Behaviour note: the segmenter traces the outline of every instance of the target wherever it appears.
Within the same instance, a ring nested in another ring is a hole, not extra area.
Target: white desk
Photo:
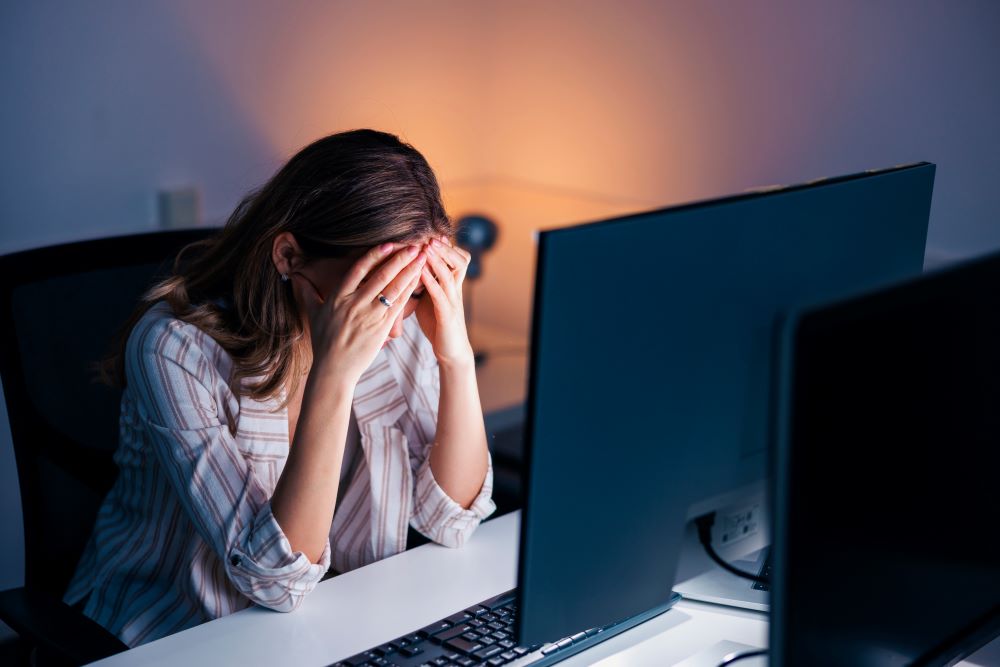
[[[93,664],[108,667],[123,665],[202,665],[237,664],[241,667],[287,665],[327,665],[414,630],[515,586],[519,513],[513,513],[482,524],[463,549],[449,549],[431,543],[320,583],[295,612],[282,614],[254,607],[145,645]],[[680,660],[722,638],[758,645],[766,644],[766,620],[763,615],[682,602],[673,610],[559,664],[568,667],[590,664],[607,657],[607,665],[663,665]]]
[[[93,664],[108,667],[131,665],[184,665],[190,667],[230,664],[242,667],[288,665],[315,666],[327,665],[409,632],[515,586],[519,511],[482,524],[469,542],[462,549],[448,549],[431,543],[320,583],[295,612],[284,614],[254,607],[125,652]],[[598,663],[603,667],[672,665],[725,639],[753,646],[767,645],[767,620],[766,615],[683,600],[668,612],[560,663],[560,667],[576,667]]]

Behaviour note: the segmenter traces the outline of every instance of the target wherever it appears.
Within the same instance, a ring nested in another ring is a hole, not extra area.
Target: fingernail
[[[379,248],[380,252],[384,254],[388,252],[392,249],[393,245],[391,242],[389,242],[382,244]]]

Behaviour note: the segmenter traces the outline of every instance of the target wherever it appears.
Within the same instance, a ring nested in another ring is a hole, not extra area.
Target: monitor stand
[[[675,585],[674,590],[682,595],[684,599],[723,605],[769,613],[769,592],[760,585],[731,573],[713,564],[712,568],[705,572]],[[735,567],[754,574],[760,574],[764,567],[769,551],[769,546],[753,552],[738,560],[729,561]]]

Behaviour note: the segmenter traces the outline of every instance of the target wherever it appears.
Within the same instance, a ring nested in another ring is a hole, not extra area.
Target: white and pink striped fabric
[[[289,452],[287,410],[277,409],[284,398],[261,402],[232,393],[227,381],[233,365],[230,356],[198,328],[174,318],[166,303],[156,304],[131,332],[126,351],[127,387],[122,396],[119,446],[114,457],[121,474],[99,510],[92,537],[63,600],[72,605],[87,597],[83,612],[133,647],[255,604],[281,611],[293,611],[331,566],[342,573],[405,550],[408,525],[432,540],[449,547],[460,547],[483,519],[493,512],[491,464],[481,491],[468,509],[463,509],[440,489],[431,472],[428,454],[435,435],[440,383],[436,359],[414,316],[404,321],[404,333],[383,348],[358,383],[352,407],[360,445],[334,515],[328,544],[318,564],[293,551],[270,509],[270,499]]]

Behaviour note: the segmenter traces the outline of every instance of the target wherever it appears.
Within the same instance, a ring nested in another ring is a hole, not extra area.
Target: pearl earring
[[[281,281],[283,282],[287,282],[288,280],[288,275],[285,273],[281,273]]]

